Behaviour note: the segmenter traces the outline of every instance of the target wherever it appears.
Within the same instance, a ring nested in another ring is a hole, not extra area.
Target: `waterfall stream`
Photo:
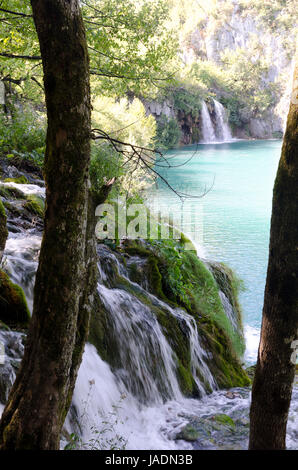
[[[230,127],[229,126],[227,112],[223,105],[215,99],[213,101],[214,105],[215,123],[213,124],[207,104],[203,100],[201,114],[203,143],[219,143],[232,141],[233,139]]]
[[[217,130],[218,136],[218,140],[223,142],[232,140],[232,135],[228,122],[227,112],[221,103],[214,99],[214,104],[216,116]]]
[[[205,143],[214,142],[218,139],[216,139],[214,127],[212,123],[207,105],[206,104],[204,100],[202,103],[201,119],[202,117],[202,128],[203,142]]]

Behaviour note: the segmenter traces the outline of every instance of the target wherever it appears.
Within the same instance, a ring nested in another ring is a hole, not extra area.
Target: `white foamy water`
[[[205,102],[203,100],[202,105],[201,115],[202,119],[202,128],[203,142],[207,143],[212,142],[214,142],[218,139],[216,139],[214,127],[212,123],[208,108]]]
[[[233,140],[233,139],[230,127],[229,127],[227,111],[226,110],[222,104],[216,100],[214,100],[213,99],[215,108],[217,129],[216,130],[218,137],[220,141],[225,142]]]
[[[216,391],[209,395],[204,396],[200,400],[183,398],[175,400],[171,400],[151,406],[142,404],[128,392],[123,383],[115,377],[108,364],[101,359],[92,345],[87,344],[78,377],[73,397],[75,412],[69,413],[66,422],[66,429],[70,433],[77,429],[73,417],[78,418],[82,430],[80,448],[86,449],[99,448],[106,449],[110,442],[119,449],[123,448],[132,450],[147,449],[161,450],[206,449],[247,449],[249,433],[249,413],[251,394],[249,389],[236,388],[229,391]],[[298,388],[294,388],[288,422],[287,449],[297,449]],[[189,423],[198,428],[198,441],[194,444],[176,438],[177,434]],[[232,431],[223,427],[220,431],[215,426],[211,427],[217,414],[225,414],[234,420],[235,427]]]
[[[37,185],[29,184],[21,184],[12,182],[2,183],[1,181],[1,185],[8,187],[17,189],[23,193],[25,195],[36,195],[40,197],[45,198],[45,188]]]
[[[253,327],[249,325],[245,325],[244,328],[244,333],[246,345],[246,348],[244,358],[246,364],[248,365],[252,365],[256,364],[260,337],[260,329],[258,328]]]
[[[12,281],[22,287],[24,291],[30,311],[32,312],[33,302],[33,291],[35,279],[35,274],[37,269],[39,252],[41,241],[41,237],[37,235],[26,236],[26,234],[13,234],[7,240],[3,257],[4,261],[4,269],[9,275]]]

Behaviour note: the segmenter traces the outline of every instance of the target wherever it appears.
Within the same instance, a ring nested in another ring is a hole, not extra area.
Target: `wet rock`
[[[6,325],[12,327],[16,327],[22,329],[27,328],[30,318],[30,314],[25,297],[23,290],[17,285],[12,282],[9,277],[4,271],[0,270],[0,320]]]
[[[184,440],[190,442],[198,440],[199,434],[199,432],[193,427],[189,424],[188,424],[183,428],[182,428],[180,432],[177,434],[175,439],[178,440]]]
[[[4,182],[22,184],[28,184],[29,182],[27,178],[23,175],[22,176],[15,178],[5,178]]]
[[[216,415],[215,415],[211,418],[214,420],[218,423],[223,425],[229,428],[234,430],[235,428],[235,423],[233,419],[229,416],[225,414],[218,414]]]
[[[241,394],[230,391],[228,391],[225,395],[227,398],[232,399],[238,398],[242,398]]]
[[[252,365],[254,366],[251,366],[245,369],[247,374],[252,381],[253,379],[255,374],[256,366],[257,365]]]

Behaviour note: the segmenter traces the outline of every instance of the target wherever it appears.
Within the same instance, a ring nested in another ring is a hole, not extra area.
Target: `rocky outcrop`
[[[252,63],[260,59],[265,70],[261,73],[258,88],[261,92],[269,87],[272,91],[272,97],[271,104],[268,96],[264,100],[264,105],[252,102],[246,107],[245,100],[241,103],[241,96],[237,102],[237,110],[232,109],[235,105],[235,99],[226,88],[220,89],[218,84],[209,85],[207,101],[215,97],[230,113],[230,123],[233,129],[233,136],[237,138],[252,139],[282,138],[285,126],[291,89],[290,83],[292,78],[293,58],[295,45],[294,32],[285,25],[280,25],[275,28],[270,28],[269,24],[257,18],[254,12],[243,6],[239,0],[223,1],[217,0],[218,8],[217,14],[210,14],[200,21],[196,29],[188,34],[181,46],[180,56],[186,65],[190,65],[199,59],[225,68],[222,54],[231,51],[235,52],[239,49],[250,51],[249,56]],[[185,145],[197,142],[202,139],[202,123],[196,112],[186,112],[178,108],[175,99],[168,97],[176,92],[171,90],[167,98],[162,102],[153,101],[146,104],[147,112],[153,114],[158,122],[163,115],[178,122],[181,132],[180,144]],[[262,92],[259,97],[262,102]],[[231,115],[236,112],[236,117]]]
[[[17,285],[11,282],[10,278],[4,271],[0,270],[0,321],[9,327],[16,328],[21,330],[28,327],[29,322],[30,318],[30,314],[25,297],[23,290]]]
[[[128,387],[133,387],[136,393],[143,388],[141,379],[134,374],[132,368],[137,365],[131,360],[134,345],[142,337],[144,351],[148,348],[148,356],[146,360],[147,375],[153,376],[161,394],[166,394],[164,379],[156,369],[154,360],[159,362],[162,369],[163,357],[158,357],[158,350],[151,335],[147,332],[149,328],[163,333],[173,351],[176,363],[176,375],[181,390],[185,396],[199,396],[204,389],[210,391],[215,384],[220,387],[247,386],[250,382],[239,361],[244,348],[244,343],[240,311],[237,299],[237,290],[231,270],[218,264],[214,268],[222,281],[218,282],[207,265],[192,252],[184,251],[183,244],[166,242],[153,244],[145,241],[127,241],[115,250],[104,244],[98,246],[100,272],[102,286],[98,288],[97,306],[91,320],[90,336],[89,341],[94,344],[102,358],[116,371],[125,371],[124,377],[130,377]],[[198,335],[201,346],[195,346],[191,339],[192,335]],[[137,308],[138,318],[134,316]]]
[[[178,110],[177,115],[177,119],[179,126],[181,130],[181,134],[180,145],[187,145],[197,143],[201,140],[202,131],[201,130],[201,119],[195,115],[191,113],[185,113],[184,111]]]
[[[201,136],[201,119],[195,114],[191,112],[186,112],[182,110],[175,108],[174,103],[167,99],[163,102],[155,101],[148,101],[142,100],[146,110],[147,114],[150,114],[154,116],[158,124],[164,116],[169,120],[174,119],[178,123],[180,130],[180,136],[178,144],[181,145],[187,145],[191,144],[196,143],[200,140]]]
[[[291,82],[295,44],[295,33],[286,27],[281,27],[273,31],[257,20],[254,14],[241,7],[238,0],[234,0],[227,5],[222,4],[225,9],[224,14],[220,17],[208,17],[208,21],[202,22],[199,28],[193,31],[188,42],[184,47],[188,51],[184,55],[186,62],[190,63],[198,58],[218,64],[222,64],[222,53],[229,51],[235,51],[239,48],[250,49],[254,43],[258,45],[258,50],[257,54],[268,59],[270,65],[266,74],[264,74],[261,86],[266,87],[278,81],[282,83],[283,91],[277,103],[268,110],[261,119],[253,114],[253,111],[243,109],[241,118],[243,126],[235,130],[236,136],[250,138],[262,138],[281,137],[285,128],[285,122],[288,111],[290,89],[287,82]],[[224,93],[219,90],[217,96],[219,100]]]

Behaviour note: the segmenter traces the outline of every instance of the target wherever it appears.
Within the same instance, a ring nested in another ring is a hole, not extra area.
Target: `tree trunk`
[[[297,61],[294,77],[294,92],[292,98],[283,145],[282,153],[274,188],[271,227],[269,258],[264,304],[261,336],[258,355],[258,359],[252,393],[252,402],[250,414],[250,439],[249,448],[269,450],[278,449],[285,449],[287,419],[290,404],[295,371],[295,343],[297,339],[298,329],[298,227],[297,219],[298,209],[298,113],[297,96],[298,64]]]
[[[34,308],[22,364],[3,414],[0,426],[1,449],[59,449],[60,434],[70,403],[88,329],[92,294],[95,285],[93,223],[92,206],[89,202],[90,118],[89,62],[84,28],[78,0],[31,0],[34,19],[39,39],[43,65],[48,124],[45,169],[47,204],[44,232],[34,293]]]

